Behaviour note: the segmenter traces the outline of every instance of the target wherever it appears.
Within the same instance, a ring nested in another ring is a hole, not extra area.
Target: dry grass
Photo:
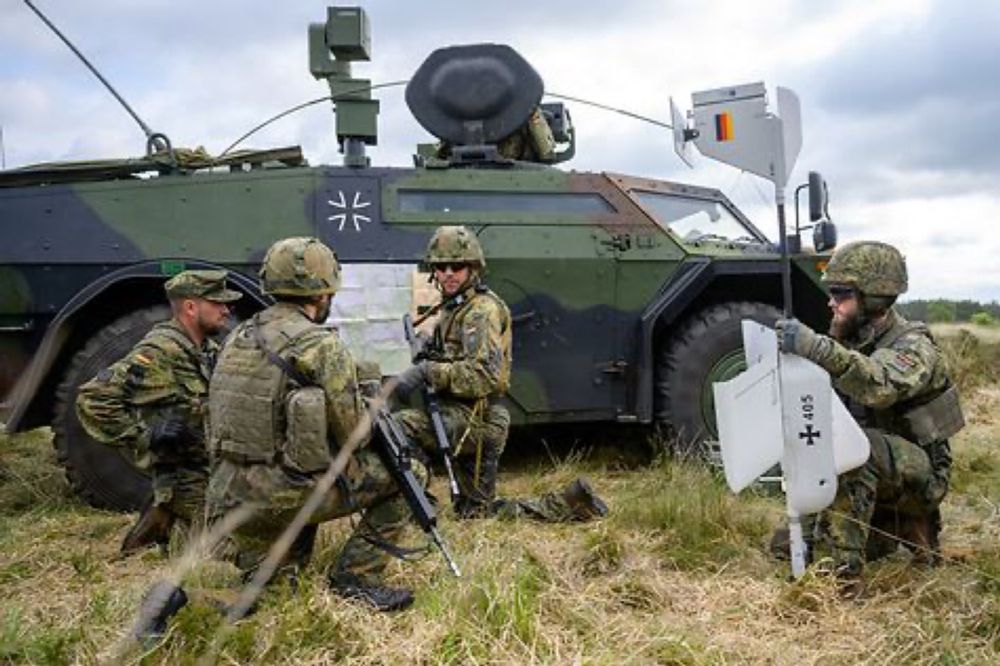
[[[767,558],[764,544],[783,507],[775,497],[729,495],[720,481],[698,466],[667,460],[631,472],[609,468],[596,457],[569,460],[542,472],[505,473],[500,483],[504,494],[531,494],[560,485],[585,472],[613,508],[608,518],[600,523],[563,526],[489,520],[459,523],[445,515],[442,530],[466,576],[453,579],[436,552],[413,564],[392,563],[389,582],[414,587],[418,602],[409,612],[376,616],[327,593],[322,573],[348,532],[346,522],[323,527],[313,571],[295,596],[282,588],[266,594],[260,611],[227,635],[215,663],[291,663],[566,664],[991,664],[1000,657],[1000,422],[1000,387],[974,389],[965,400],[971,425],[955,440],[954,491],[944,504],[946,565],[934,570],[913,569],[903,554],[869,567],[867,589],[859,601],[842,601],[828,579],[810,577],[789,583],[787,566]],[[122,562],[112,558],[131,517],[93,510],[71,499],[55,465],[46,432],[38,432],[0,442],[0,663],[197,663],[213,641],[222,618],[204,604],[192,604],[179,614],[166,640],[144,653],[133,647],[122,656],[116,652],[147,586],[165,573],[171,563],[153,552]],[[236,583],[236,571],[222,563],[205,563],[186,578],[190,589],[222,588]]]
[[[979,338],[987,343],[993,344],[1000,343],[1000,325],[985,326],[973,324],[966,322],[958,323],[936,323],[931,326],[933,334],[939,338],[945,338],[957,335],[959,332],[963,331]]]

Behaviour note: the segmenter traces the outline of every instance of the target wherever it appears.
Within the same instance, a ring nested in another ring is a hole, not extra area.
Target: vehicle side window
[[[693,242],[698,240],[749,241],[759,240],[756,235],[717,201],[688,198],[656,192],[634,190],[630,193],[661,227],[669,230],[685,241]]]
[[[399,210],[404,213],[427,212],[510,212],[570,214],[612,213],[616,210],[603,197],[595,193],[550,192],[536,193],[514,192],[480,192],[413,190],[399,190]]]

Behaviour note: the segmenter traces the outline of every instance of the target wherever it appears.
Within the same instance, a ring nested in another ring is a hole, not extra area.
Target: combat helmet
[[[271,295],[298,296],[316,296],[335,293],[341,284],[340,268],[334,252],[318,239],[310,237],[292,237],[277,241],[267,251],[259,274],[264,292]]]
[[[450,263],[466,263],[480,270],[484,269],[486,264],[482,248],[476,236],[464,226],[442,226],[437,229],[430,240],[425,254],[424,263],[432,268],[434,264]]]
[[[840,246],[831,258],[823,275],[823,281],[827,284],[847,285],[856,289],[867,297],[877,297],[890,300],[907,291],[908,281],[905,260],[899,250],[888,244],[875,241],[857,241]]]

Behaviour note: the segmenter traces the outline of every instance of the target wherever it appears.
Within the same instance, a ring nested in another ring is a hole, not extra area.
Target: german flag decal
[[[733,139],[733,122],[731,113],[725,112],[720,114],[715,114],[715,120],[716,140],[720,142],[729,141]]]

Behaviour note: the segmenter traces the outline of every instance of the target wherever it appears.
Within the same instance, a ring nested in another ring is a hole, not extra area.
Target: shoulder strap
[[[255,320],[252,325],[255,343],[265,354],[268,361],[280,369],[290,378],[302,387],[314,385],[314,383],[310,380],[287,360],[266,345],[260,327]],[[292,344],[296,340],[312,331],[313,327],[309,326],[304,330],[297,333],[289,339],[288,344]]]

